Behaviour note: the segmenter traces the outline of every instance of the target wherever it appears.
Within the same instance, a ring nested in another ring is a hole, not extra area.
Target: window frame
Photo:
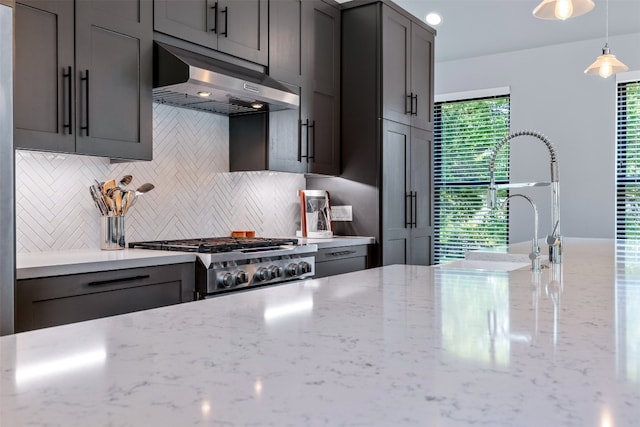
[[[615,234],[616,239],[626,240],[631,232],[626,225],[630,222],[630,215],[627,215],[627,204],[628,200],[625,195],[628,187],[635,185],[640,191],[640,172],[632,176],[627,173],[627,167],[633,160],[629,154],[633,145],[640,148],[640,120],[636,131],[638,135],[631,142],[627,136],[629,129],[627,115],[630,106],[627,102],[628,88],[631,84],[640,91],[640,71],[616,74],[616,103],[615,107],[616,115],[615,123],[616,159],[615,189],[616,193]],[[632,105],[640,114],[640,98]],[[640,232],[640,213],[635,222]],[[636,237],[630,237],[636,240],[640,237],[640,233],[636,232]],[[640,165],[640,150],[637,155],[637,161]]]

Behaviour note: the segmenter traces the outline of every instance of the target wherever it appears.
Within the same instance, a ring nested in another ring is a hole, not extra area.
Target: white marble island
[[[640,251],[617,252],[613,240],[566,240],[562,275],[552,277],[548,268],[536,279],[526,268],[508,272],[447,269],[434,267],[394,266],[291,284],[136,313],[14,335],[0,338],[0,426],[83,426],[337,426],[341,425],[384,426],[418,425],[423,426],[628,426],[640,424]]]

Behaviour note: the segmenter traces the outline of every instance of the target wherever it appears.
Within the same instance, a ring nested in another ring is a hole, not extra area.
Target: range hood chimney
[[[162,43],[154,40],[153,102],[225,115],[232,115],[299,108],[299,95],[289,91],[286,87],[267,75],[259,72]]]

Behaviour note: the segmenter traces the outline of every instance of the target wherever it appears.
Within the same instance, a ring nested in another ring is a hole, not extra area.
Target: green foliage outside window
[[[617,149],[617,228],[616,235],[617,239],[640,240],[640,82],[630,82],[618,84]]]
[[[510,107],[509,96],[489,98],[461,101],[437,103],[435,109],[434,162],[435,241],[434,250],[435,263],[439,263],[447,260],[463,258],[465,250],[469,249],[506,244],[508,233],[508,223],[506,211],[493,212],[486,208],[486,196],[489,180],[489,165],[493,147],[509,134]],[[496,183],[509,181],[509,149],[506,145],[500,152],[496,161]],[[505,190],[500,196],[507,197]]]

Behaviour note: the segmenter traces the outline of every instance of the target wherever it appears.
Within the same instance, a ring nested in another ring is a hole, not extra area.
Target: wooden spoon
[[[123,208],[122,204],[123,200],[122,191],[118,188],[116,187],[111,196],[114,202],[115,206],[115,212],[117,216],[122,216],[123,214]]]
[[[106,196],[108,191],[113,188],[117,186],[116,185],[115,179],[112,179],[105,181],[103,185],[102,186],[102,191],[105,196]]]
[[[125,187],[131,183],[133,178],[132,175],[124,175],[119,182],[121,185]]]

